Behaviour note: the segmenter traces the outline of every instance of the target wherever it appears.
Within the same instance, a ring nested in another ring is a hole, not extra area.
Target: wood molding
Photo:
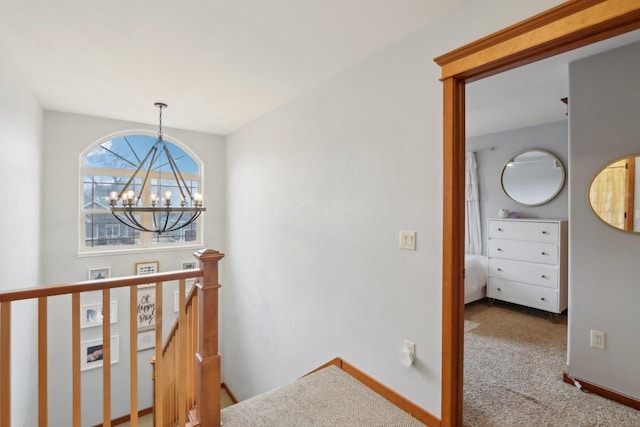
[[[435,59],[442,68],[443,97],[443,260],[442,287],[443,291],[442,370],[442,395],[441,418],[442,427],[455,427],[463,424],[463,321],[464,302],[460,296],[463,292],[462,274],[464,249],[460,242],[464,237],[464,166],[461,153],[465,152],[464,87],[466,83],[618,35],[640,28],[640,2],[636,0],[573,0],[528,19]]]
[[[575,385],[574,380],[578,381],[584,390],[593,393],[622,404],[640,410],[640,400],[634,398],[607,388],[591,383],[583,379],[570,376],[565,372],[563,375],[563,381],[568,384]]]
[[[341,369],[366,386],[402,410],[410,414],[415,418],[429,426],[436,427],[440,426],[440,420],[432,414],[417,405],[352,365],[338,357],[322,365],[303,376],[304,377],[330,366],[335,366]]]
[[[229,387],[223,382],[221,384],[221,389],[224,389],[234,404],[237,404],[239,401]]]
[[[122,424],[126,422],[130,421],[130,414],[128,414],[111,420],[111,425],[114,426]],[[139,418],[152,413],[154,408],[150,407],[140,410],[139,409],[138,416]],[[94,426],[92,427],[101,427],[104,425],[102,424],[98,424]]]
[[[509,69],[555,55],[636,29],[640,27],[640,12],[637,0],[576,0],[570,1],[488,36],[434,59],[442,68],[442,78],[455,77],[473,81]]]

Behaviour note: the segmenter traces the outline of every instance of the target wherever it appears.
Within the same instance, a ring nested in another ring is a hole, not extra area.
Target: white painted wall
[[[227,285],[223,292],[225,338],[223,342],[223,376],[241,400],[292,380],[338,355],[434,414],[440,415],[441,367],[441,308],[442,94],[438,68],[432,58],[560,3],[556,1],[479,1],[393,45],[227,137]],[[405,337],[417,343],[417,363],[408,369],[400,364],[399,356]],[[398,250],[398,230],[417,230],[417,252]]]
[[[640,320],[638,305],[640,298],[640,284],[638,280],[638,253],[640,239],[638,235],[615,230],[600,221],[590,207],[588,201],[588,188],[594,176],[609,162],[622,157],[638,154],[640,103],[640,44],[636,44],[570,63],[570,180],[571,184],[569,200],[570,233],[569,342],[568,373],[637,399],[640,399],[640,372],[637,366],[640,355],[638,324]],[[589,345],[590,329],[606,332],[606,350],[592,349]]]
[[[78,256],[79,180],[80,154],[90,145],[103,137],[119,131],[146,129],[156,132],[156,126],[57,112],[46,111],[44,116],[45,160],[43,167],[43,208],[46,213],[43,217],[43,283],[65,283],[87,280],[88,268],[110,266],[112,277],[135,274],[135,262],[159,260],[160,271],[179,270],[182,262],[194,260],[192,254],[197,248],[116,255]],[[190,148],[204,163],[204,194],[207,211],[204,215],[204,246],[220,250],[224,249],[225,155],[224,137],[169,128],[164,128],[165,137],[176,139]],[[53,298],[50,310],[50,362],[57,368],[51,371],[50,384],[56,384],[50,390],[50,418],[50,425],[70,425],[71,410],[70,297]],[[114,290],[111,298],[118,300],[118,323],[112,326],[112,334],[119,334],[119,363],[113,365],[112,419],[129,413],[128,312],[128,290]],[[83,425],[94,425],[102,421],[102,369],[94,369],[83,372]],[[140,409],[152,406],[149,358],[154,350],[138,352]],[[165,308],[163,319],[165,335],[173,324],[173,286],[164,293]],[[98,339],[101,335],[100,327],[81,330],[81,340]],[[99,301],[102,295],[83,294],[81,304]],[[165,113],[164,122],[170,124],[170,115]]]
[[[37,286],[40,282],[40,229],[42,134],[43,110],[4,45],[0,44],[0,146],[3,153],[0,157],[0,192],[3,196],[3,202],[0,207],[0,290]],[[36,372],[33,367],[37,359],[36,326],[37,306],[30,302],[17,302],[12,304],[12,422],[12,426],[36,425],[37,394],[33,392],[37,387]]]
[[[486,233],[487,219],[497,217],[499,209],[506,208],[513,212],[518,212],[520,217],[535,218],[559,218],[566,219],[568,215],[568,183],[552,201],[540,206],[523,206],[518,204],[505,195],[501,187],[500,179],[502,170],[506,162],[522,152],[532,149],[543,149],[551,152],[561,160],[565,167],[565,173],[568,167],[568,125],[567,120],[467,138],[467,151],[476,151],[477,170],[480,184],[480,202],[483,250],[486,255]]]

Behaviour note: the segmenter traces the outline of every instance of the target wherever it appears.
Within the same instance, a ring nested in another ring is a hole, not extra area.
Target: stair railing
[[[195,359],[192,372],[179,380],[175,389],[182,407],[188,409],[187,388],[191,388],[195,401],[198,424],[203,427],[220,427],[220,357],[218,350],[218,262],[224,255],[218,251],[207,249],[193,254],[200,262],[200,269],[96,280],[7,291],[0,291],[0,426],[11,426],[11,309],[13,301],[38,300],[38,371],[38,427],[48,427],[48,362],[47,327],[48,297],[67,295],[71,296],[72,376],[72,427],[81,427],[81,386],[80,309],[81,293],[100,290],[102,294],[103,319],[110,319],[110,290],[129,286],[131,303],[137,300],[137,286],[155,282],[156,304],[155,349],[162,349],[162,291],[164,283],[178,280],[179,284],[180,311],[179,318],[186,319],[187,313],[185,293],[185,280],[196,279],[197,307],[197,350],[190,355],[180,351],[179,364],[171,364],[182,373],[182,363],[188,365],[188,358]],[[130,303],[129,319],[130,323],[130,426],[138,426],[138,409],[137,321],[136,304]],[[111,348],[110,339],[103,339],[103,427],[111,426]],[[156,427],[164,427],[165,375],[156,375],[154,389],[156,399],[154,410]],[[165,356],[160,352],[156,356],[155,367],[157,372],[165,372]],[[102,324],[102,337],[111,337],[111,323],[105,320]],[[183,342],[180,349],[187,348]],[[186,376],[193,378],[192,383]]]

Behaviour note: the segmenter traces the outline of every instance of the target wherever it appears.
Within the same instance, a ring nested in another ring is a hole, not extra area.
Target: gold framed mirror
[[[636,188],[640,189],[636,172],[636,166],[640,159],[640,155],[633,155],[614,160],[606,165],[595,175],[590,184],[588,197],[590,206],[598,218],[608,225],[619,230],[630,232],[640,232],[640,208],[637,214],[635,208]]]

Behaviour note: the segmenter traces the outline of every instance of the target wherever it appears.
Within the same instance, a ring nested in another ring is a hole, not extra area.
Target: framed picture
[[[80,317],[80,329],[88,328],[102,325],[103,319],[103,311],[102,302],[97,303],[81,305],[80,310],[81,310]],[[118,313],[118,305],[116,300],[110,301],[110,323],[112,324],[117,323]]]
[[[143,330],[155,328],[156,297],[156,293],[155,285],[143,285],[138,287],[137,292],[137,326],[138,330]]]
[[[197,267],[197,261],[189,261],[185,262],[182,262],[182,269],[186,270],[189,269],[196,269]]]
[[[140,262],[135,264],[136,275],[154,274],[159,272],[159,261],[148,261],[146,262]]]
[[[80,342],[81,360],[81,370],[85,370],[97,368],[103,366],[103,343],[102,338],[91,340]],[[119,362],[119,335],[115,335],[111,337],[111,350],[110,354],[111,358],[111,365]]]
[[[155,347],[155,330],[151,330],[147,331],[138,333],[137,338],[137,347],[138,351],[149,349]]]
[[[88,276],[88,280],[98,280],[110,278],[110,267],[101,267],[97,268],[90,268],[89,271]]]

